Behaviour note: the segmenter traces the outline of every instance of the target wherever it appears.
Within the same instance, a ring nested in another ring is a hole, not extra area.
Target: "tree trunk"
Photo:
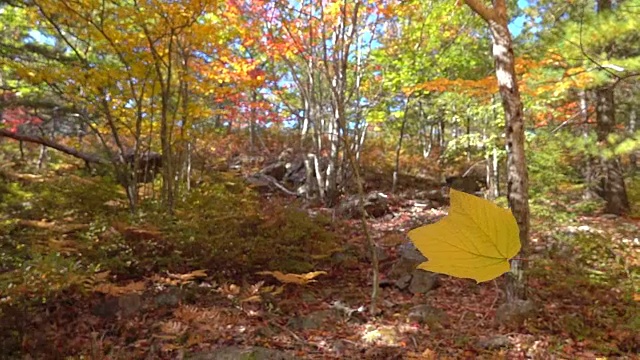
[[[637,112],[634,106],[629,111],[629,123],[628,132],[630,136],[634,136],[636,130],[637,118]],[[635,176],[637,172],[638,168],[638,161],[637,150],[633,150],[629,155],[629,172],[631,176]]]
[[[491,22],[490,26],[494,41],[493,50],[499,87],[506,119],[507,181],[507,193],[509,205],[515,217],[520,229],[520,239],[522,246],[521,257],[526,256],[528,246],[529,230],[528,177],[526,163],[523,108],[517,82],[514,61],[514,56],[511,36],[508,30],[506,16],[501,18],[502,22]],[[525,263],[520,260],[512,260],[513,271],[509,279],[507,290],[507,297],[508,301],[516,299],[526,299],[524,272]]]
[[[620,215],[630,212],[630,206],[626,191],[622,170],[618,156],[606,154],[612,152],[611,146],[608,141],[609,135],[613,133],[616,125],[615,114],[614,90],[610,87],[606,87],[595,90],[596,108],[596,125],[597,139],[600,146],[605,153],[600,156],[600,181],[602,192],[602,196],[605,201],[605,212]]]
[[[492,35],[493,47],[493,54],[496,70],[496,75],[504,109],[506,122],[505,126],[507,159],[507,194],[509,205],[519,227],[519,235],[522,247],[520,258],[524,258],[527,254],[530,225],[530,216],[528,200],[528,176],[526,163],[523,107],[517,81],[515,67],[515,60],[511,35],[508,26],[507,6],[505,0],[493,0],[493,8],[488,8],[477,0],[465,0],[466,3],[488,23]],[[513,302],[520,299],[526,299],[526,291],[524,273],[526,263],[518,259],[514,259],[511,263],[511,271],[508,275],[506,293],[508,302]]]
[[[396,148],[395,161],[393,176],[392,181],[392,188],[391,192],[395,193],[397,189],[398,176],[400,164],[400,156],[403,140],[405,134],[405,130],[408,117],[407,114],[409,110],[409,103],[411,99],[410,96],[406,102],[402,121],[398,141]]]

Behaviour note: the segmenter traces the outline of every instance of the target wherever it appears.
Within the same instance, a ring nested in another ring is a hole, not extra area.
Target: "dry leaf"
[[[239,301],[243,303],[248,302],[261,302],[262,300],[260,296],[261,295],[253,295],[249,297],[244,299],[242,299]]]
[[[325,271],[320,271],[312,272],[304,274],[295,274],[289,273],[285,274],[279,271],[273,271],[275,272],[267,271],[261,271],[256,274],[263,275],[271,275],[279,281],[283,283],[289,283],[301,285],[305,285],[311,282],[315,282],[314,278],[320,275],[327,274]]]

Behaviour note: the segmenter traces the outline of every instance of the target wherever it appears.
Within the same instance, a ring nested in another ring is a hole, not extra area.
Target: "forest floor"
[[[61,199],[71,194],[53,186],[51,193],[30,187],[29,208],[6,207],[0,234],[5,251],[8,243],[30,247],[28,259],[33,265],[37,246],[49,248],[40,252],[39,272],[33,274],[25,261],[11,271],[3,264],[0,322],[0,358],[171,359],[473,359],[477,358],[542,359],[638,358],[640,347],[640,292],[638,287],[640,261],[639,218],[590,215],[561,216],[553,211],[534,217],[528,282],[529,294],[535,305],[535,315],[516,325],[504,325],[496,321],[496,310],[504,300],[502,279],[483,283],[440,276],[439,286],[425,294],[414,295],[391,285],[386,276],[398,257],[398,246],[407,242],[406,231],[445,215],[446,208],[425,208],[404,197],[390,197],[391,213],[368,223],[380,250],[383,286],[378,297],[379,314],[368,314],[371,291],[371,267],[359,221],[335,218],[332,223],[322,223],[337,248],[312,257],[314,271],[322,271],[310,282],[296,278],[283,285],[273,277],[252,273],[231,273],[183,264],[164,268],[160,264],[128,273],[115,265],[90,268],[79,253],[78,242],[94,239],[102,251],[112,245],[100,234],[115,233],[154,245],[137,250],[158,264],[173,262],[165,252],[154,252],[169,235],[150,218],[132,225],[117,224],[123,215],[95,215],[77,198]],[[64,189],[85,192],[82,178],[66,176]],[[285,205],[289,200],[259,199],[266,208]],[[123,248],[104,256],[132,258]],[[22,282],[7,277],[22,266]],[[26,185],[41,178],[21,174]],[[331,213],[327,209],[306,208],[307,212]],[[80,268],[99,275],[81,276]],[[169,247],[175,254],[188,250]],[[26,192],[30,184],[12,192]],[[104,216],[108,221],[95,222],[98,216]],[[43,282],[45,278],[56,278],[53,283]],[[237,261],[252,262],[251,256]]]

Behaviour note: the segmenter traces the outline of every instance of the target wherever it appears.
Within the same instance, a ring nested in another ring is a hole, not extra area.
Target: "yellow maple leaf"
[[[274,277],[279,281],[283,283],[291,283],[301,285],[305,285],[311,282],[315,282],[314,278],[320,275],[327,274],[325,271],[320,271],[312,272],[304,274],[295,274],[289,273],[285,274],[279,271],[273,271],[275,272],[267,271],[261,271],[256,274],[263,275],[270,275]]]
[[[470,278],[480,282],[491,280],[510,270],[509,260],[520,251],[519,228],[511,212],[481,198],[451,189],[450,191],[451,203],[449,214],[438,222],[411,230],[408,235],[417,248],[429,260],[417,266],[425,270],[449,275],[461,278]]]

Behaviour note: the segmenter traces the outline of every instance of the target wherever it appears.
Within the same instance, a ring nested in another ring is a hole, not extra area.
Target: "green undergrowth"
[[[61,176],[43,180],[23,182],[1,181],[3,201],[0,207],[0,297],[4,305],[42,303],[58,296],[68,297],[70,293],[90,293],[95,273],[108,270],[120,280],[139,279],[157,273],[177,273],[203,269],[221,281],[253,276],[255,271],[265,270],[301,273],[315,269],[318,265],[314,255],[322,255],[336,247],[338,238],[328,230],[329,220],[319,217],[311,217],[294,203],[262,200],[238,178],[220,174],[178,198],[174,216],[168,216],[160,200],[145,199],[136,214],[132,215],[126,206],[126,200],[117,186],[99,177]]]
[[[623,355],[640,351],[637,335],[640,331],[640,306],[636,299],[640,277],[640,269],[632,265],[634,253],[633,249],[620,240],[620,234],[614,239],[611,233],[604,231],[587,230],[570,233],[562,232],[556,222],[556,229],[552,234],[553,239],[545,254],[534,258],[529,273],[531,288],[531,298],[543,308],[538,317],[529,323],[529,330],[533,333],[555,333],[560,340],[569,338],[595,353],[611,356]]]

